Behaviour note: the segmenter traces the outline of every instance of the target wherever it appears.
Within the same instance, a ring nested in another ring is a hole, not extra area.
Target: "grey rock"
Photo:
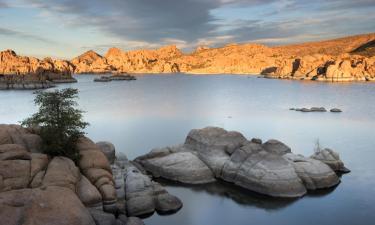
[[[100,142],[97,142],[96,144],[104,154],[107,158],[110,164],[113,164],[115,160],[116,156],[115,146],[111,143],[109,142],[104,141]]]
[[[321,161],[331,167],[332,169],[333,170],[337,172],[346,173],[350,172],[351,171],[347,168],[346,168],[344,164],[340,158],[339,154],[332,150],[332,149],[327,148],[323,149],[323,150],[315,152],[311,157],[312,158]]]
[[[262,144],[262,140],[259,138],[253,138],[252,137],[251,142],[258,144]]]
[[[178,198],[168,194],[166,190],[159,184],[153,181],[147,176],[143,174],[135,167],[129,164],[126,169],[125,180],[125,186],[126,204],[127,212],[129,216],[139,216],[153,213],[156,210],[163,212],[171,212],[179,210],[182,206],[181,202]]]
[[[197,173],[207,171],[206,169],[198,170],[191,169],[190,167],[205,168],[204,164],[211,170],[214,177],[256,192],[272,196],[281,197],[298,197],[303,195],[309,190],[313,190],[321,188],[331,187],[339,183],[339,179],[332,169],[320,161],[292,154],[290,147],[279,141],[275,140],[270,140],[262,144],[258,141],[247,141],[242,135],[237,132],[229,132],[219,128],[210,127],[202,129],[190,131],[184,145],[155,150],[148,154],[137,158],[137,162],[142,165],[148,171],[152,173],[154,177],[162,177],[168,179],[192,184],[197,183],[192,177],[200,177]],[[233,140],[229,139],[233,136]]]
[[[294,167],[296,172],[305,185],[306,189],[313,190],[331,187],[339,183],[340,181],[338,177],[334,171],[329,167],[325,164],[317,160],[311,158],[307,158],[303,156],[290,153],[284,155],[284,158],[290,161]]]
[[[342,112],[342,110],[338,108],[333,108],[329,111],[331,112],[338,113]]]
[[[278,140],[272,139],[264,143],[262,146],[266,152],[282,155],[287,153],[291,153],[291,148],[286,145]]]
[[[140,162],[144,168],[152,173],[154,177],[163,177],[171,180],[178,181],[183,183],[194,184],[207,183],[215,181],[214,175],[210,169],[194,154],[190,152],[178,152],[174,153],[171,153],[167,155],[163,154],[161,155],[157,155],[151,154],[151,157],[145,158]]]
[[[116,225],[116,219],[114,215],[109,213],[107,213],[101,210],[95,209],[89,209],[89,211],[92,217],[95,222],[96,225]]]

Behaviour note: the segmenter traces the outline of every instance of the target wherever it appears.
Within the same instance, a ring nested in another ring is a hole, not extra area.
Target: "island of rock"
[[[213,127],[207,127],[202,129],[193,129],[188,135],[184,144],[182,145],[153,150],[147,154],[139,157],[135,160],[154,176],[188,184],[201,184],[213,182],[219,179],[258,193],[276,197],[299,197],[305,195],[308,190],[314,190],[332,187],[338,184],[340,180],[336,172],[350,172],[345,167],[338,154],[331,149],[323,149],[310,157],[306,157],[292,153],[290,147],[279,141],[271,139],[263,143],[260,139],[247,140],[241,133],[233,131],[227,131],[221,128]]]
[[[32,57],[18,56],[13,50],[6,50],[1,52],[0,53],[0,89],[37,89],[46,88],[54,86],[54,83],[71,82],[75,82],[71,75],[73,70],[72,64],[68,61],[64,60],[54,60],[50,58],[46,58],[42,60]]]

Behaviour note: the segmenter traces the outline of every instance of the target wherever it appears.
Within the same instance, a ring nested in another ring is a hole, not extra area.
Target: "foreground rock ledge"
[[[189,184],[208,183],[220,179],[259,193],[276,197],[299,197],[305,195],[306,191],[332,187],[341,182],[334,169],[338,172],[344,167],[336,152],[328,155],[335,155],[336,167],[332,166],[332,159],[323,158],[326,154],[315,154],[311,157],[293,154],[288,146],[277,140],[270,140],[262,144],[261,140],[257,139],[247,140],[241,133],[233,131],[227,131],[221,128],[213,127],[208,127],[201,129],[193,129],[188,135],[183,145],[152,150],[149,154],[138,157],[135,161],[141,165],[155,177],[162,177],[171,180]]]

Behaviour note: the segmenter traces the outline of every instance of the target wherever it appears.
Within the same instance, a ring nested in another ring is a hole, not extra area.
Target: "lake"
[[[265,141],[272,138],[280,140],[290,146],[293,152],[308,156],[312,154],[317,139],[323,147],[329,147],[340,153],[341,158],[352,172],[343,176],[340,185],[332,189],[310,193],[302,198],[293,200],[269,198],[222,183],[193,186],[183,186],[162,180],[168,191],[181,199],[185,206],[176,214],[165,216],[154,215],[144,220],[147,225],[245,225],[249,224],[264,225],[290,225],[375,224],[375,83],[354,83],[338,84],[261,79],[255,76],[235,75],[149,75],[139,76],[137,81],[125,82],[93,83],[94,77],[89,75],[77,75],[78,83],[58,85],[58,88],[71,87],[80,89],[79,100],[80,108],[86,111],[85,118],[91,125],[87,130],[88,136],[95,141],[107,140],[115,144],[117,151],[124,153],[131,159],[148,152],[153,148],[183,143],[188,132],[194,128],[202,128],[206,126],[217,126],[242,132],[247,138],[258,137]],[[32,91],[11,91],[0,91],[0,123],[16,123],[36,111]],[[287,110],[291,107],[310,107],[322,106],[328,109],[336,107],[343,109],[343,113],[304,113]]]

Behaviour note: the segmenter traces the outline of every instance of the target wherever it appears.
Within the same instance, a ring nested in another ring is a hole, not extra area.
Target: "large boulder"
[[[79,163],[79,167],[83,173],[94,186],[98,189],[102,196],[103,204],[104,209],[109,212],[116,211],[116,203],[117,199],[115,187],[111,169],[109,162],[107,158],[96,144],[88,138],[82,136],[77,142],[76,146],[81,156]]]
[[[0,212],[1,224],[12,225],[18,225],[20,224],[29,225],[95,225],[95,223],[87,209],[84,206],[73,191],[68,188],[53,186],[49,186],[43,189],[38,188],[32,189],[28,189],[14,190],[0,193]]]
[[[199,159],[197,155],[193,153],[188,151],[172,152],[171,148],[168,147],[162,150],[158,149],[159,154],[155,154],[155,150],[152,151],[147,155],[138,160],[146,170],[151,172],[154,177],[163,177],[172,180],[184,183],[193,184],[207,183],[215,181],[214,175],[209,167]],[[163,151],[167,152],[162,154]]]
[[[77,185],[77,194],[81,201],[86,207],[102,209],[103,206],[102,201],[102,197],[100,193],[96,187],[83,175],[81,175],[81,178]]]
[[[75,165],[73,161],[65,157],[54,157],[48,165],[43,181],[43,186],[56,186],[68,188],[74,191],[76,190],[76,186],[78,182],[80,179],[80,174],[79,170]]]

